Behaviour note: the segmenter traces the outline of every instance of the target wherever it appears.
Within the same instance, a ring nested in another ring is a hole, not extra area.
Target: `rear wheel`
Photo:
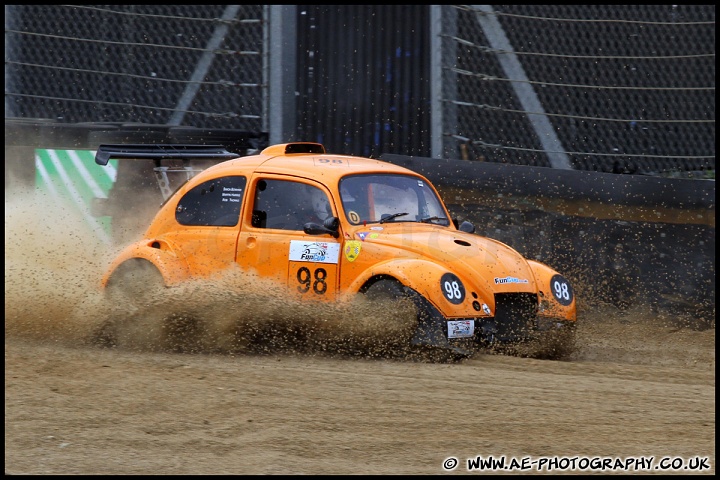
[[[146,260],[136,259],[132,259],[127,261],[119,266],[111,276],[106,287],[108,296],[110,300],[116,302],[125,299],[137,304],[149,301],[164,285],[164,281],[162,275],[159,271],[153,264]]]
[[[139,259],[132,259],[120,265],[112,274],[106,286],[105,295],[109,310],[109,314],[97,331],[95,337],[96,342],[102,346],[110,347],[117,346],[121,339],[138,315],[139,311],[146,310],[148,305],[153,304],[153,298],[161,292],[165,285],[162,275],[155,266],[148,261]]]

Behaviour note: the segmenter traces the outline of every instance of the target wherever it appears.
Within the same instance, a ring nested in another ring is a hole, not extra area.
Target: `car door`
[[[328,192],[319,184],[270,175],[264,175],[253,179],[251,186],[252,211],[248,213],[250,221],[241,232],[238,240],[236,260],[240,267],[257,274],[260,279],[272,280],[268,288],[281,288],[294,300],[307,300],[334,301],[337,294],[339,262],[341,243],[330,235],[306,235],[302,226],[309,221],[320,222],[311,199],[312,195],[324,195],[330,205]]]

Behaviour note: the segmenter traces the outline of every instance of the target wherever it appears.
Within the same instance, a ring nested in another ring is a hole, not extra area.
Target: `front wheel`
[[[364,294],[366,299],[373,303],[387,319],[385,325],[390,329],[402,325],[406,334],[402,339],[401,351],[410,359],[440,363],[456,362],[471,356],[474,352],[449,344],[447,339],[442,332],[436,331],[439,324],[444,324],[444,319],[439,318],[440,314],[429,302],[413,289],[406,287],[396,280],[386,278],[377,281],[368,287]]]

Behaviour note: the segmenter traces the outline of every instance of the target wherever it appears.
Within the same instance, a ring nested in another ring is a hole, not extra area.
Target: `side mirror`
[[[459,226],[458,229],[463,232],[468,233],[475,233],[475,227],[471,222],[467,221],[463,221]]]
[[[324,220],[323,225],[311,222],[304,224],[303,229],[304,233],[311,235],[329,234],[335,238],[339,238],[339,218],[331,216]]]
[[[340,223],[338,217],[330,216],[324,220],[323,225],[324,227],[336,232],[338,231]]]

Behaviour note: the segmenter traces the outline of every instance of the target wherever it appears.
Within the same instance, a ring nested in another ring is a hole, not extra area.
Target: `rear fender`
[[[528,262],[535,276],[538,289],[538,295],[540,302],[538,316],[562,320],[572,321],[576,321],[577,317],[576,299],[574,290],[568,279],[548,266],[539,262],[530,259]]]
[[[176,255],[171,245],[164,241],[155,239],[143,239],[124,248],[116,257],[101,280],[101,287],[105,288],[112,274],[120,265],[129,260],[134,259],[143,259],[154,265],[162,275],[165,285],[170,286],[181,282],[189,277],[189,269],[185,261]]]

